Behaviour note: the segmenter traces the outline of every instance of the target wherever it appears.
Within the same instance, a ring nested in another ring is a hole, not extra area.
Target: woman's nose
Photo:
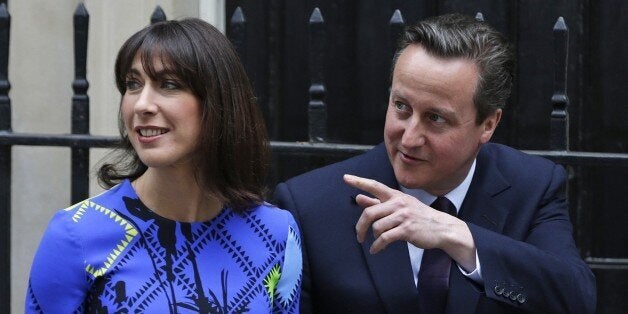
[[[136,114],[144,115],[149,114],[153,114],[157,111],[158,107],[155,102],[155,97],[156,95],[154,90],[151,86],[147,84],[142,90],[138,96],[134,105],[134,109]]]

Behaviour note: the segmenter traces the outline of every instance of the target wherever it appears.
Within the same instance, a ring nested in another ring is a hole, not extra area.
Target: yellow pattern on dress
[[[106,208],[89,200],[86,200],[74,206],[70,207],[64,210],[69,211],[76,209],[76,211],[72,217],[73,222],[78,223],[83,216],[88,210],[92,209],[96,212],[104,215],[112,220],[124,228],[125,236],[110,252],[107,257],[107,259],[101,267],[97,267],[87,264],[85,270],[95,278],[98,277],[103,276],[120,255],[124,251],[128,245],[138,233],[135,227],[122,217],[117,214],[116,212]]]

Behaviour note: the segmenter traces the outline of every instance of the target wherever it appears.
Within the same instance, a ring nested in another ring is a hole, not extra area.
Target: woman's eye
[[[128,90],[136,90],[140,88],[140,83],[135,80],[131,79],[127,79],[125,82],[125,88]]]
[[[162,83],[162,88],[166,90],[175,90],[180,89],[181,86],[175,81],[171,80],[167,80]]]

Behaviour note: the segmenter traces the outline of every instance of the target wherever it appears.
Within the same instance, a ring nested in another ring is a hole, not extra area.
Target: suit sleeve
[[[303,267],[302,272],[301,290],[300,303],[300,313],[308,314],[314,312],[313,305],[310,293],[311,289],[311,280],[309,270],[309,265],[307,256],[305,239],[303,234],[301,234],[301,241],[302,263]],[[299,211],[289,190],[288,184],[280,183],[276,188],[272,198],[272,200],[278,207],[283,208],[291,212],[298,226],[301,227]]]
[[[74,230],[70,212],[59,211],[50,222],[44,234],[37,251],[31,268],[25,307],[25,313],[69,313],[80,312],[86,297],[88,288],[87,275],[85,271],[85,261],[80,243]]]
[[[468,224],[474,239],[481,264],[484,281],[484,289],[487,297],[513,305],[525,311],[541,313],[594,313],[596,300],[595,280],[589,267],[581,258],[573,240],[572,227],[564,194],[565,172],[561,166],[554,166],[551,178],[539,203],[526,237],[522,242],[470,223]]]

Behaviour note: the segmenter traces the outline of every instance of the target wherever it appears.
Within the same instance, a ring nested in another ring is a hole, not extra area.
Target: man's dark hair
[[[423,20],[414,25],[406,27],[405,31],[400,40],[393,62],[393,70],[399,56],[408,45],[421,45],[430,55],[440,58],[464,58],[474,62],[478,66],[479,72],[478,84],[475,91],[474,102],[477,109],[476,123],[480,124],[490,114],[496,110],[504,107],[511,91],[514,67],[514,59],[511,45],[501,34],[486,23],[469,16],[455,13],[433,17]]]
[[[268,168],[270,155],[266,128],[247,75],[231,43],[216,28],[199,19],[185,19],[178,21],[169,21],[153,24],[132,35],[121,47],[115,63],[115,78],[117,87],[122,96],[126,93],[126,80],[135,57],[139,56],[144,70],[153,81],[161,79],[155,67],[160,61],[164,68],[162,72],[175,77],[196,96],[202,108],[200,136],[194,162],[198,183],[205,191],[235,210],[239,211],[263,202],[265,191],[264,181]],[[114,162],[105,164],[100,168],[98,174],[102,186],[111,187],[125,179],[135,180],[148,169],[141,161],[131,145],[120,112],[118,122],[121,138],[119,159]]]

